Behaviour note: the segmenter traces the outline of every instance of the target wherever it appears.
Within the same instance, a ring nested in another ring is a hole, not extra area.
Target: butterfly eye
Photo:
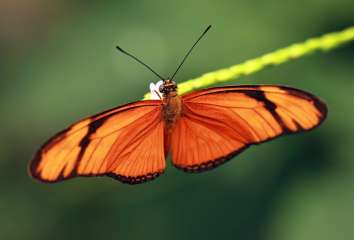
[[[165,89],[163,85],[160,85],[159,88],[159,92],[164,93],[165,93]]]

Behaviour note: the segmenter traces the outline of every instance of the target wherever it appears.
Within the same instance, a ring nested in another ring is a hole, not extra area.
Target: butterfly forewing
[[[249,85],[251,86],[235,86],[214,88],[197,91],[183,96],[183,111],[181,117],[176,123],[171,138],[172,159],[175,166],[186,171],[195,172],[207,170],[215,167],[239,153],[250,145],[263,142],[285,134],[307,131],[317,126],[325,119],[327,112],[326,105],[316,97],[309,93],[292,88],[279,86]]]
[[[163,121],[161,117],[161,101],[152,101],[142,101],[125,105],[82,120],[59,133],[51,139],[39,150],[30,164],[30,174],[34,177],[45,182],[55,182],[77,176],[95,176],[106,175],[128,183],[138,183],[150,180],[156,177],[164,171],[165,167],[165,161],[163,139]]]

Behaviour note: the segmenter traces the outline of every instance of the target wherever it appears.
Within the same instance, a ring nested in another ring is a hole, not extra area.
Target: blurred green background
[[[352,239],[354,234],[354,107],[354,43],[327,53],[319,53],[237,80],[234,84],[264,83],[288,85],[309,91],[325,99],[329,108],[329,116],[322,126],[309,133],[285,137],[251,148],[219,168],[202,174],[187,174],[169,166],[165,174],[150,183],[131,186],[106,178],[80,178],[53,185],[43,184],[29,178],[26,172],[27,163],[40,145],[55,133],[78,119],[121,104],[141,99],[151,81],[156,82],[156,76],[115,50],[116,43],[134,53],[163,75],[171,75],[187,50],[209,23],[214,27],[193,53],[177,76],[179,82],[198,76],[206,72],[229,66],[299,41],[350,26],[354,23],[354,0],[260,1],[161,1],[138,1],[0,0],[0,123],[1,127],[0,150],[0,239],[209,239],[300,240]]]

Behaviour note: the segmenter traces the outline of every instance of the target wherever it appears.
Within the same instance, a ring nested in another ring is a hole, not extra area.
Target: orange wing
[[[278,86],[236,86],[212,88],[194,92],[183,96],[183,108],[181,118],[177,121],[171,137],[172,160],[176,167],[188,172],[201,172],[215,167],[225,162],[249,146],[267,141],[282,135],[311,130],[318,125],[325,119],[327,111],[326,105],[316,97],[309,93],[288,87]]]
[[[74,124],[56,135],[47,142],[42,147],[36,154],[29,167],[30,174],[35,178],[45,182],[55,182],[78,176],[100,176],[107,175],[123,182],[132,184],[139,183],[154,179],[164,171],[165,167],[165,158],[163,140],[163,135],[164,125],[161,116],[161,101],[148,100],[150,101],[141,101],[125,105],[82,120]]]

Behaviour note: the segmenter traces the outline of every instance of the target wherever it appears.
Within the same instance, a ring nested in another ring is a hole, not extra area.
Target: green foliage
[[[354,82],[354,48],[352,43],[324,54],[315,54],[238,79],[240,83],[284,84],[310,91],[326,100],[329,108],[329,117],[321,127],[309,133],[286,137],[251,148],[224,165],[212,171],[197,175],[183,173],[169,166],[165,174],[153,182],[136,186],[128,186],[107,178],[83,178],[52,185],[38,183],[27,176],[26,165],[36,150],[46,139],[75,120],[121,104],[141,99],[151,81],[158,81],[151,73],[114,49],[118,44],[141,58],[164,76],[172,73],[183,55],[206,25],[213,24],[212,30],[193,53],[177,76],[177,82],[237,63],[308,38],[342,30],[354,24],[352,0],[324,1],[309,0],[304,2],[272,0],[268,1],[161,1],[61,1],[27,0],[20,4],[16,1],[0,1],[0,44],[2,51],[0,61],[1,80],[0,85],[1,138],[0,143],[0,239],[230,239],[302,239],[306,240],[351,239],[354,233],[351,224],[354,220],[353,196],[354,168],[354,114],[352,110]]]

